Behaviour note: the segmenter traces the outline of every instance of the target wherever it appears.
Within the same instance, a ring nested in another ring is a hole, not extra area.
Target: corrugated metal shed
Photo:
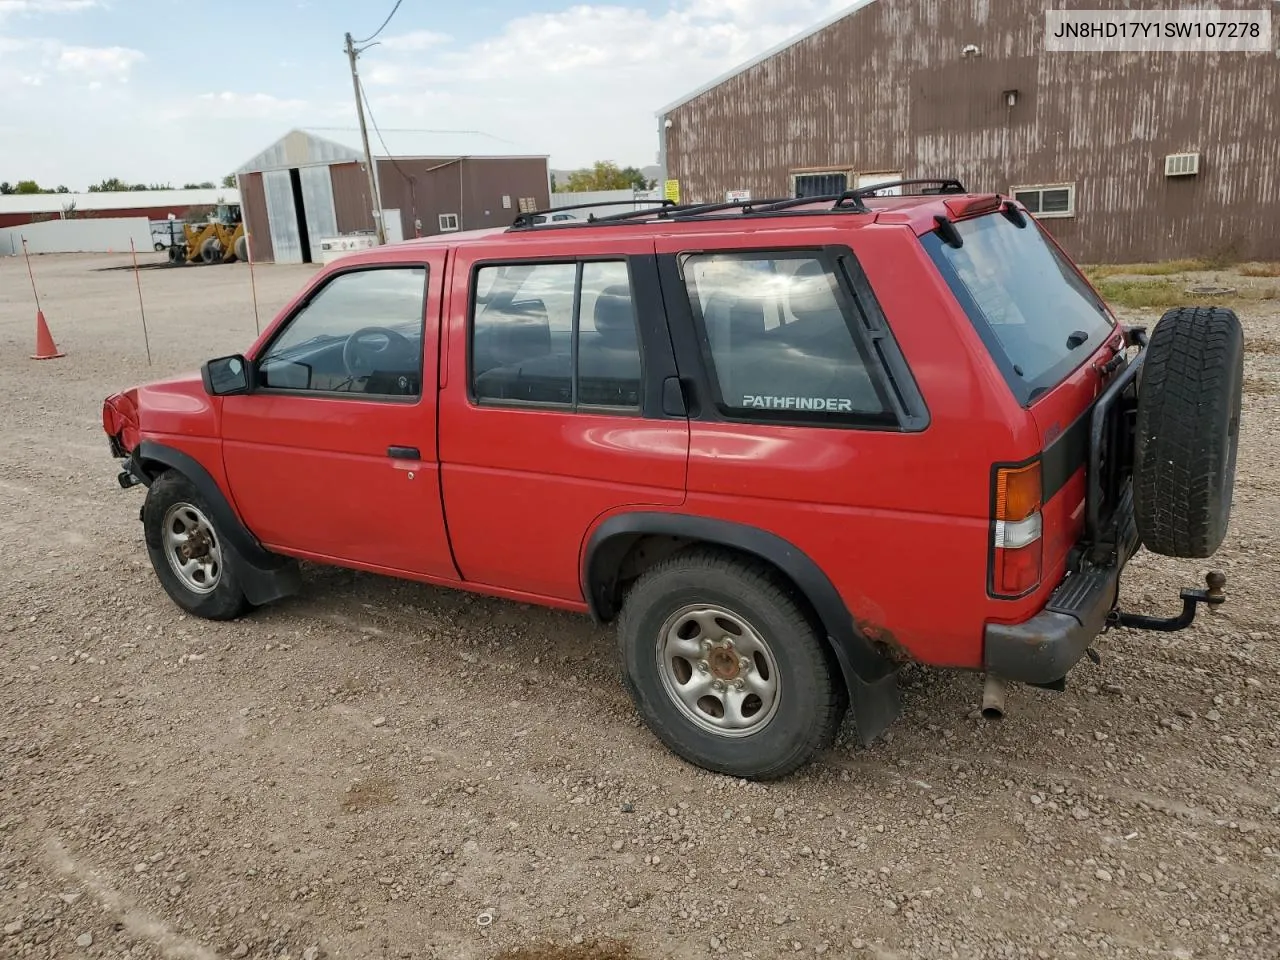
[[[235,170],[238,175],[312,165],[319,165],[363,160],[364,155],[362,150],[348,147],[328,139],[310,134],[303,130],[295,129]]]
[[[682,200],[723,200],[728,191],[745,189],[757,196],[789,196],[805,178],[855,186],[863,177],[893,173],[909,177],[957,176],[974,190],[1031,191],[1056,207],[1041,213],[1044,224],[1079,260],[1112,262],[1193,256],[1272,259],[1280,256],[1280,11],[1274,0],[1236,0],[1232,7],[1272,12],[1271,52],[1047,53],[1044,49],[1046,7],[1044,0],[875,0],[852,6],[824,23],[659,112],[667,176],[680,180]],[[1197,153],[1200,170],[1189,176],[1166,176],[1166,156]],[[1131,0],[1125,7],[1156,10],[1179,6],[1158,0]]]
[[[545,206],[549,199],[548,157],[502,138],[474,131],[407,130],[387,129],[378,136],[370,130],[376,177],[383,203],[388,238],[423,236],[446,231],[509,224],[518,212],[521,199]],[[323,238],[374,230],[373,206],[360,136],[357,128],[296,128],[241,166],[237,172],[246,189],[245,215],[255,252],[282,262],[318,261]]]
[[[370,129],[370,151],[375,159],[393,157],[400,159],[469,157],[547,157],[545,153],[532,152],[511,141],[479,132],[469,131],[384,129],[379,137]],[[238,174],[273,170],[364,161],[364,153],[358,128],[296,128],[237,169]]]

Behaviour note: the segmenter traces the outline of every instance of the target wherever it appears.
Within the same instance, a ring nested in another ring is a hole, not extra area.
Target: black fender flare
[[[205,467],[187,453],[151,440],[142,440],[130,455],[130,471],[149,487],[160,471],[149,469],[148,464],[158,464],[181,473],[193,484],[208,504],[214,522],[221,534],[225,545],[230,547],[244,563],[245,573],[243,586],[249,601],[255,605],[261,605],[297,593],[301,586],[300,572],[295,560],[267,551],[240,518],[215,480]]]
[[[587,541],[582,569],[582,590],[592,617],[603,623],[617,614],[612,598],[617,567],[635,540],[644,535],[666,535],[727,547],[758,557],[776,567],[797,586],[819,618],[847,683],[876,684],[895,674],[898,666],[855,627],[855,621],[833,583],[807,554],[780,536],[758,528],[726,520],[661,512],[636,512],[612,516],[597,527]]]

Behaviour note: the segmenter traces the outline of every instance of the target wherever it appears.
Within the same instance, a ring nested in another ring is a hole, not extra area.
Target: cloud
[[[56,64],[59,71],[86,76],[98,82],[104,79],[126,81],[133,66],[145,58],[143,53],[137,50],[118,46],[104,47],[59,46]]]
[[[66,13],[79,11],[100,6],[99,0],[0,0],[0,19],[10,15],[32,15]]]
[[[224,119],[255,119],[294,118],[308,111],[309,105],[305,100],[279,98],[266,93],[242,93],[223,91],[200,94],[196,99],[196,108],[192,113]]]
[[[554,163],[580,165],[605,156],[640,165],[654,162],[657,145],[655,110],[850,4],[845,0],[679,0],[658,11],[612,4],[582,4],[558,11],[519,15],[475,43],[436,42],[417,52],[388,46],[370,49],[361,68],[374,112],[382,126],[474,127],[519,141],[532,152],[552,154]]]
[[[387,50],[416,52],[436,47],[450,42],[453,38],[446,34],[425,30],[417,30],[400,35],[388,37],[380,42]]]

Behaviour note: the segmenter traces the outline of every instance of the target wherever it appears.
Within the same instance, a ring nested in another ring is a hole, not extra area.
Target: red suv
[[[208,361],[200,375],[137,387],[106,399],[102,418],[126,486],[149,487],[140,515],[156,576],[178,606],[203,617],[228,619],[300,589],[300,558],[616,619],[626,684],[650,730],[681,757],[711,770],[760,780],[790,773],[830,742],[847,707],[867,742],[898,715],[897,671],[904,661],[984,672],[993,712],[1007,680],[1057,688],[1099,634],[1113,625],[1176,630],[1192,622],[1199,603],[1222,603],[1224,579],[1182,592],[1183,614],[1163,621],[1117,610],[1120,572],[1139,546],[1173,557],[1209,557],[1223,540],[1229,518],[1240,414],[1244,336],[1235,314],[1217,307],[1170,310],[1151,331],[1122,327],[1069,258],[1017,201],[937,180],[908,181],[827,197],[647,208],[560,224],[521,214],[510,228],[408,241],[348,256],[323,269],[244,354]]]

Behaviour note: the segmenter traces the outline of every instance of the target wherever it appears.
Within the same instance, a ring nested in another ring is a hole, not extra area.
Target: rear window
[[[924,244],[950,287],[988,347],[1019,402],[1025,406],[1059,383],[1105,340],[1115,325],[1102,303],[1043,234],[1033,219],[1021,228],[1001,214],[995,213],[953,224],[963,243],[958,249],[944,242],[936,231],[923,237]]]

